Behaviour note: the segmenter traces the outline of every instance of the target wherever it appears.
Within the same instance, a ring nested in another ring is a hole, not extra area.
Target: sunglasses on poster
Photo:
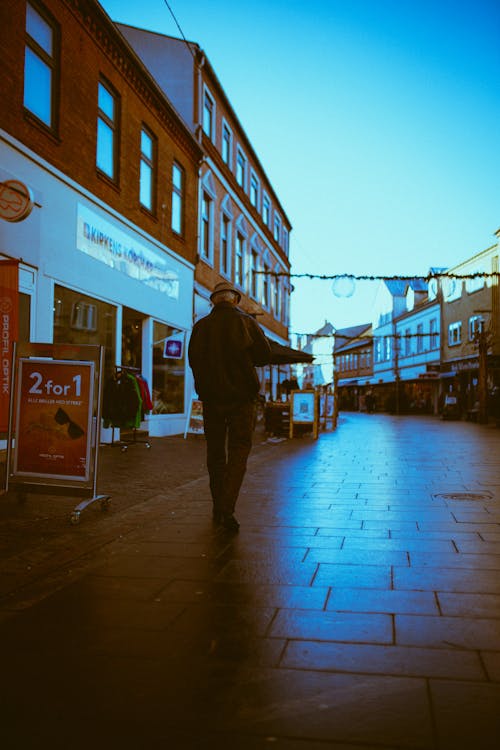
[[[56,422],[60,425],[68,424],[68,434],[71,439],[77,439],[84,435],[84,431],[81,427],[71,420],[67,414],[62,408],[58,408],[54,418]]]

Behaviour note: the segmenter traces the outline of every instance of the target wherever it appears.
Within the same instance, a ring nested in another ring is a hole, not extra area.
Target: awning
[[[273,340],[268,339],[271,349],[271,364],[288,364],[309,363],[313,363],[313,355],[281,344]]]

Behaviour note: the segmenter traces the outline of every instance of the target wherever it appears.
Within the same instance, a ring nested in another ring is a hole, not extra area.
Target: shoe
[[[221,518],[220,522],[223,527],[229,531],[238,532],[240,525],[235,516],[231,513],[221,513]]]

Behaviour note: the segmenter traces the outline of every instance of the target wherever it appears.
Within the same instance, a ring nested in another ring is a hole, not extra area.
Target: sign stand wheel
[[[75,511],[71,514],[70,521],[72,525],[78,525],[80,521],[80,517],[81,513],[79,511]]]

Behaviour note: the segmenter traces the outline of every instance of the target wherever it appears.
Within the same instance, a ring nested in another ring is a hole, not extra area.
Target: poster
[[[314,423],[315,419],[315,391],[294,391],[292,394],[292,421],[296,423]]]
[[[94,363],[32,358],[20,358],[17,378],[16,427],[13,473],[18,475],[87,481],[90,473],[91,435],[93,404]]]
[[[0,327],[1,331],[0,354],[0,433],[8,432],[9,408],[11,383],[12,343],[18,339],[18,261],[0,261]]]
[[[189,433],[196,434],[204,434],[203,417],[203,405],[201,400],[193,398],[191,401],[191,406],[190,408],[188,422],[185,434]]]

